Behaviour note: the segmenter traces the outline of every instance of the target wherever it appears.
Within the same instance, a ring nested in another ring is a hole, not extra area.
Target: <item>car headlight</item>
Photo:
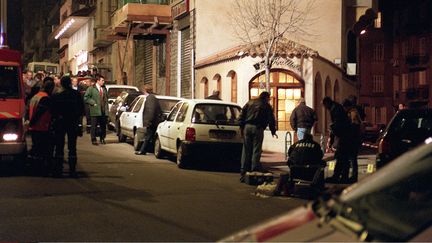
[[[7,134],[3,134],[3,140],[6,141],[16,141],[18,138],[18,134],[14,133],[5,133]]]

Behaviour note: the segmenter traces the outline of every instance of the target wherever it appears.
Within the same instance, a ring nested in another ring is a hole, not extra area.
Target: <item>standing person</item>
[[[347,181],[353,183],[357,182],[358,178],[358,161],[357,157],[362,143],[362,138],[364,130],[362,121],[359,113],[356,107],[352,104],[350,100],[346,99],[342,104],[344,108],[348,115],[350,122],[349,137],[350,135],[350,144],[349,161],[352,168],[352,175]]]
[[[361,120],[364,121],[366,117],[366,115],[363,107],[357,104],[357,96],[353,95],[349,95],[347,99],[351,104],[352,108],[354,108],[356,109],[358,114],[359,114]]]
[[[145,155],[147,151],[149,143],[153,138],[157,127],[161,119],[162,112],[161,107],[159,101],[156,97],[152,92],[152,86],[147,84],[144,87],[143,92],[146,97],[145,104],[143,112],[143,127],[145,128],[145,132],[143,141],[139,151],[136,151],[135,154],[140,155]]]
[[[329,97],[324,97],[322,103],[326,109],[330,112],[330,116],[331,120],[330,129],[331,134],[330,135],[330,146],[333,145],[336,149],[335,153],[336,163],[333,176],[327,179],[328,182],[333,183],[342,183],[348,181],[349,167],[350,139],[349,135],[350,123],[347,114],[344,109],[342,105],[334,101]]]
[[[211,95],[205,98],[208,99],[217,100],[221,100],[220,95],[220,91],[216,90],[214,90],[212,94],[213,95]]]
[[[311,134],[311,130],[316,121],[318,120],[316,112],[311,108],[307,106],[306,106],[304,98],[301,98],[298,102],[298,104],[291,114],[290,119],[291,126],[297,134],[298,140],[302,140],[304,138],[304,134]]]
[[[26,70],[23,76],[25,78],[23,79],[25,91],[25,95],[28,96],[30,94],[31,90],[31,89],[35,83],[34,79],[33,78],[33,72],[31,70]]]
[[[97,125],[101,126],[100,127],[100,131],[99,135],[101,144],[105,144],[106,128],[108,112],[108,103],[107,90],[104,85],[105,81],[102,76],[98,76],[95,85],[89,87],[84,95],[84,99],[85,103],[89,105],[89,108],[91,120],[91,140],[93,145],[98,145],[96,138],[96,133]]]
[[[57,74],[55,74],[54,77],[54,81],[55,87],[53,93],[57,93],[60,92],[62,88],[61,87],[60,81],[61,77],[61,75]]]
[[[51,161],[53,145],[52,140],[54,139],[50,131],[51,120],[52,116],[51,111],[51,101],[50,97],[53,91],[54,87],[54,82],[52,78],[46,77],[44,80],[41,90],[31,98],[29,108],[29,131],[31,132],[32,144],[31,154],[36,158],[40,159],[42,163],[43,168],[48,174],[51,167]]]
[[[53,95],[52,98],[52,103],[53,125],[55,136],[55,150],[54,157],[55,161],[54,176],[57,177],[61,177],[63,169],[64,151],[65,137],[67,134],[68,148],[69,175],[72,177],[76,177],[77,152],[76,149],[77,136],[82,135],[82,131],[79,131],[79,120],[83,113],[83,101],[78,91],[72,89],[71,82],[71,78],[68,76],[63,76],[61,80],[62,91]]]
[[[262,150],[262,144],[264,136],[264,131],[268,125],[269,126],[272,136],[278,138],[276,134],[275,119],[271,105],[269,103],[270,95],[266,90],[259,95],[257,99],[250,100],[243,108],[239,118],[241,132],[244,139],[241,161],[241,176],[240,181],[244,183],[244,177],[247,171],[262,171],[262,166],[260,161]]]

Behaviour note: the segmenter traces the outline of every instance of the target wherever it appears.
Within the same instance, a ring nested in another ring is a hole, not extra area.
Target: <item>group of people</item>
[[[329,111],[331,120],[330,129],[330,141],[329,146],[335,149],[335,155],[336,163],[333,176],[326,179],[327,182],[334,183],[352,183],[357,181],[358,177],[358,167],[357,158],[361,143],[363,130],[363,122],[365,115],[363,110],[357,103],[355,96],[350,96],[341,104],[333,100],[329,97],[324,97],[321,104]],[[240,181],[245,182],[245,173],[253,171],[265,172],[260,162],[264,132],[267,126],[270,128],[272,136],[277,138],[275,123],[275,119],[271,105],[269,104],[270,96],[269,92],[263,91],[257,99],[250,100],[243,108],[239,119],[243,140],[243,150],[241,160]],[[311,132],[312,128],[318,120],[316,112],[305,104],[305,100],[301,98],[296,107],[291,114],[290,121],[291,125],[297,136],[298,140],[296,143],[292,144],[288,152],[289,157],[287,162],[288,166],[293,165],[305,164],[324,165],[323,160],[324,151],[318,143],[314,141]],[[353,169],[350,177],[350,167]]]

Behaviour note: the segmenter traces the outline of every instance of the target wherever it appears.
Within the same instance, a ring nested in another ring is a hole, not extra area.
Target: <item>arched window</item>
[[[235,71],[230,71],[227,76],[231,78],[231,102],[236,103],[237,103],[237,75]]]
[[[304,82],[295,74],[283,69],[272,69],[270,76],[270,93],[271,97],[270,102],[274,110],[275,116],[276,117],[278,130],[285,131],[291,131],[292,129],[289,120],[292,111],[300,98],[304,97]],[[250,98],[257,98],[261,92],[265,90],[265,72],[261,72],[252,79],[249,84]]]
[[[325,83],[325,96],[332,97],[331,92],[331,82],[329,77],[327,76]],[[329,132],[329,126],[331,122],[330,115],[328,111],[326,109],[325,116],[325,132],[328,136]]]
[[[217,89],[220,93],[220,97],[222,97],[222,85],[221,76],[218,74],[216,74],[213,78],[214,81],[215,79],[216,83],[216,91]]]
[[[336,80],[334,85],[333,92],[333,98],[336,102],[341,103],[341,101],[339,89],[339,85],[338,80]]]
[[[209,84],[207,83],[209,83],[207,78],[205,77],[204,76],[201,80],[201,82],[203,85],[203,96],[204,98],[208,97]]]

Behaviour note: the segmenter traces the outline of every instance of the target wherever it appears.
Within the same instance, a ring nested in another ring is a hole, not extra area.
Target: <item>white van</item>
[[[60,68],[59,64],[55,63],[43,62],[30,62],[27,66],[27,70],[30,70],[35,73],[43,70],[51,74],[56,74],[59,72]]]

